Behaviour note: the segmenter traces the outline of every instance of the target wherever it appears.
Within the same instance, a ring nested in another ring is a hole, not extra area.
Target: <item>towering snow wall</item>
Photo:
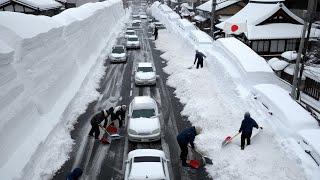
[[[5,179],[10,179],[10,175],[16,173],[17,169],[22,169],[34,152],[39,144],[46,138],[46,136],[58,122],[57,122],[65,107],[58,107],[65,105],[55,104],[59,99],[67,89],[74,88],[71,92],[75,94],[83,81],[88,69],[95,64],[95,60],[94,56],[102,50],[103,46],[110,38],[109,34],[118,23],[125,13],[120,0],[110,0],[103,2],[86,4],[78,8],[74,8],[63,11],[62,13],[53,17],[27,15],[13,12],[0,12],[0,144],[0,175]],[[47,118],[55,107],[57,107],[62,110],[57,112],[54,116]],[[75,85],[74,81],[76,78],[79,83]],[[71,101],[72,96],[70,96],[66,101]],[[16,163],[16,168],[9,168]],[[46,132],[41,134],[36,134],[42,131]],[[84,78],[79,80],[79,77]],[[9,175],[4,177],[2,175]]]

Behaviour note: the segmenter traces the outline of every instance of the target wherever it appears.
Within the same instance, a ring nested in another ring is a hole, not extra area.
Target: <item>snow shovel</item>
[[[189,67],[186,69],[192,69],[194,66],[194,64]]]
[[[202,159],[204,163],[205,164],[203,165],[208,164],[212,165],[213,164],[212,159],[211,159],[208,157],[204,155],[198,151],[194,150],[196,149],[191,148],[191,146],[189,146],[194,153],[196,153],[201,156]],[[192,161],[198,161],[196,160],[189,160]],[[198,163],[200,164],[199,160]]]
[[[226,145],[231,142],[234,138],[240,134],[240,132],[238,132],[238,133],[231,137],[232,136],[227,136],[223,142],[222,143],[222,147]]]
[[[116,140],[121,138],[123,137],[118,134],[116,134],[117,130],[118,129],[112,126],[112,128],[108,128],[110,127],[110,125],[106,128],[105,129],[102,125],[98,125],[105,131],[105,133],[109,138],[109,143],[111,143],[111,140]],[[103,136],[103,137],[105,141],[105,136]]]

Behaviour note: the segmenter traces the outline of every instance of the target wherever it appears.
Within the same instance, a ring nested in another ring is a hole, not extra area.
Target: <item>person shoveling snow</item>
[[[201,129],[202,128],[193,126],[185,129],[177,135],[177,139],[179,146],[181,150],[180,158],[182,162],[182,166],[188,166],[187,160],[188,150],[188,144],[190,144],[192,149],[194,149],[195,148],[194,143],[195,136],[201,133]]]
[[[195,56],[194,64],[197,62],[196,68],[198,69],[200,65],[201,68],[203,68],[203,59],[206,58],[205,54],[199,50],[197,48]]]
[[[250,145],[250,143],[253,127],[256,127],[254,128],[259,129],[259,127],[256,121],[250,117],[250,113],[248,112],[247,111],[244,115],[244,118],[241,124],[241,126],[239,130],[239,133],[243,133],[241,135],[241,150],[244,150],[245,145],[245,141],[247,141],[247,145]],[[263,129],[261,126],[260,129]]]

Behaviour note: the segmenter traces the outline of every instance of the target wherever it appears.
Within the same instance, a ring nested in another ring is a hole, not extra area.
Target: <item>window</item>
[[[263,47],[264,49],[264,41],[259,41],[258,44],[258,52],[264,52]]]
[[[277,40],[271,40],[270,51],[271,52],[277,52],[277,48],[278,42]]]
[[[292,50],[296,50],[297,39],[289,39],[288,41],[287,39],[286,50],[288,51]]]
[[[134,161],[135,163],[140,162],[160,162],[160,157],[150,156],[142,156],[138,157],[134,157]]]
[[[253,41],[252,44],[252,49],[256,52],[258,52],[258,41]]]
[[[277,50],[279,50],[276,52],[284,52],[285,50],[285,40],[279,40],[278,42],[278,46]]]

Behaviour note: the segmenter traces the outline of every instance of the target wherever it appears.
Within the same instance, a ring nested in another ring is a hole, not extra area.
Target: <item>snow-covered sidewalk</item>
[[[268,116],[255,101],[247,97],[242,97],[231,78],[221,65],[213,59],[207,58],[208,62],[203,69],[186,69],[193,63],[194,49],[184,43],[175,36],[165,31],[160,31],[159,39],[156,42],[156,47],[165,52],[161,57],[167,60],[168,66],[164,69],[169,75],[168,84],[176,89],[175,93],[185,106],[182,114],[188,116],[193,125],[198,125],[204,128],[204,132],[196,138],[196,144],[199,149],[204,152],[212,158],[214,162],[214,166],[207,166],[208,171],[214,179],[303,179],[310,178],[305,173],[300,165],[300,160],[289,152],[284,152],[282,147],[275,139],[277,137],[270,126],[264,122],[268,120]],[[239,139],[225,148],[221,148],[221,142],[225,136],[237,132],[245,111],[250,111],[253,117],[265,128],[261,134],[253,139],[252,145],[241,151],[239,145]]]

